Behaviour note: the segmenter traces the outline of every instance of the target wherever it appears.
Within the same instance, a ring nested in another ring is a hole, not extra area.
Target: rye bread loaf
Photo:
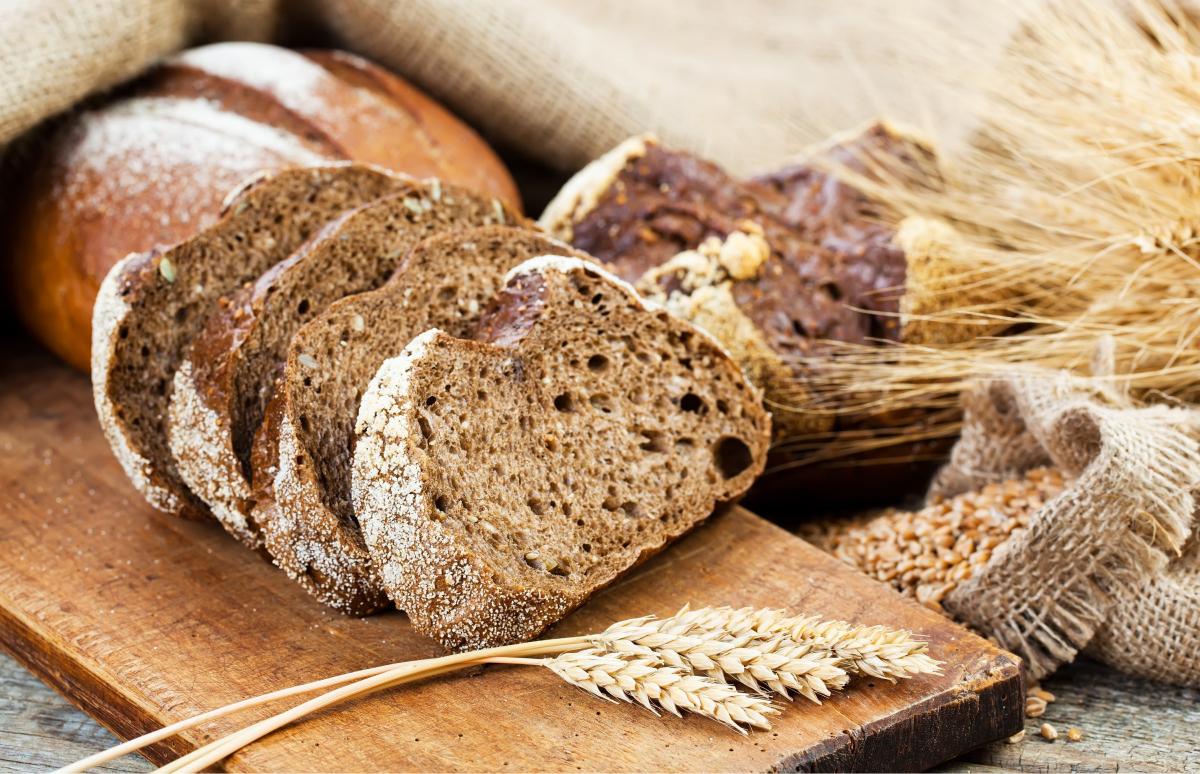
[[[577,174],[547,208],[540,221],[546,229],[594,255],[673,312],[705,328],[726,345],[764,392],[773,413],[776,445],[769,468],[795,483],[834,493],[838,487],[805,478],[795,468],[823,463],[860,465],[866,457],[825,459],[830,437],[883,438],[893,428],[926,421],[926,417],[857,414],[841,410],[848,398],[819,388],[821,369],[835,342],[860,345],[918,338],[930,333],[909,301],[911,287],[926,281],[931,265],[925,254],[946,241],[929,228],[895,230],[877,203],[827,170],[843,167],[864,175],[893,174],[916,180],[933,172],[933,153],[923,141],[891,125],[881,123],[834,140],[811,156],[816,163],[797,164],[746,182],[732,178],[713,163],[662,146],[651,136],[632,138]],[[914,471],[906,462],[938,455],[923,444],[895,447],[885,443],[869,457],[903,463],[894,483],[901,483]]]
[[[201,518],[209,511],[182,481],[166,441],[167,412],[176,368],[218,299],[253,279],[290,254],[334,215],[410,184],[406,180],[375,168],[353,164],[288,169],[258,177],[230,198],[221,221],[177,245],[129,255],[110,269],[101,286],[93,312],[92,373],[93,393],[102,429],[126,474],[151,505],[165,512]]]
[[[369,613],[388,601],[365,545],[350,500],[350,473],[354,442],[354,423],[361,396],[383,360],[397,354],[413,337],[434,326],[465,336],[473,327],[488,300],[501,287],[504,272],[528,258],[545,253],[579,254],[568,246],[526,229],[494,226],[444,234],[420,243],[405,259],[393,277],[380,289],[340,300],[296,332],[288,349],[286,365],[252,449],[254,496],[253,518],[274,561],[324,603],[352,614]]]
[[[383,363],[359,407],[352,491],[355,511],[387,592],[418,628],[452,649],[483,647],[532,638],[624,572],[707,518],[717,504],[741,497],[764,466],[771,424],[757,391],[729,355],[709,335],[659,309],[648,308],[630,286],[590,262],[546,255],[517,266],[482,320],[473,342],[434,329],[419,336],[398,356]]]
[[[275,265],[252,284],[223,299],[193,343],[175,375],[168,426],[169,444],[184,482],[199,496],[228,531],[253,548],[261,548],[261,539],[251,520],[250,449],[292,334],[338,298],[376,288],[383,283],[413,246],[435,232],[520,220],[496,201],[457,187],[434,182],[405,184],[396,192],[344,214],[324,226],[287,259]]]

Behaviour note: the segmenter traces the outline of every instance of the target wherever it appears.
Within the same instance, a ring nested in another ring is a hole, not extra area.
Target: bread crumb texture
[[[580,259],[544,256],[521,264],[480,322],[476,341],[458,339],[434,329],[419,336],[398,356],[383,363],[368,387],[359,408],[352,488],[355,510],[387,591],[418,627],[453,649],[486,646],[532,638],[609,582],[707,517],[716,505],[742,496],[764,464],[771,425],[759,395],[729,355],[708,335],[662,310],[647,306],[626,283]]]

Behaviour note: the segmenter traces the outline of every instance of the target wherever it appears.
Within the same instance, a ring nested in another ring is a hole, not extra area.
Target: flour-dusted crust
[[[411,337],[437,325],[466,335],[494,292],[502,286],[504,272],[530,255],[556,249],[577,255],[570,247],[530,229],[493,225],[449,230],[414,247],[391,280],[380,289],[339,300],[297,332],[289,347],[287,365],[255,441],[252,457],[255,504],[251,514],[275,563],[324,603],[351,614],[365,614],[387,603],[380,579],[347,500],[342,507],[332,488],[342,484],[349,490],[349,460],[343,468],[331,461],[352,444],[354,413],[348,414],[342,438],[341,406],[349,404],[357,411],[357,393],[364,391],[383,360],[396,354]],[[308,415],[312,430],[306,434],[299,426]]]
[[[148,259],[145,254],[134,253],[129,255],[113,266],[102,282],[93,309],[91,360],[91,374],[94,402],[101,427],[119,463],[131,482],[153,507],[165,512],[181,512],[185,503],[169,488],[158,484],[153,474],[153,465],[136,447],[129,435],[127,426],[119,420],[118,409],[113,400],[109,388],[110,365],[113,361],[120,330],[124,321],[131,314],[131,307],[124,298],[123,283]]]
[[[340,164],[286,169],[257,179],[255,185],[244,189],[219,222],[181,243],[125,257],[106,276],[93,311],[93,392],[100,423],[118,460],[134,485],[157,509],[182,516],[207,517],[208,507],[185,486],[168,446],[166,422],[177,371],[186,349],[220,296],[255,278],[284,257],[333,214],[378,196],[402,178],[374,168]]]
[[[547,206],[539,220],[539,225],[553,236],[568,242],[573,238],[573,226],[593,209],[601,197],[610,187],[627,164],[646,154],[647,147],[659,142],[654,135],[648,133],[629,138],[591,162],[570,179]]]
[[[419,628],[453,649],[483,647],[532,638],[618,576],[703,520],[717,503],[740,497],[764,464],[771,429],[760,396],[726,352],[702,331],[642,301],[630,286],[586,260],[543,255],[518,266],[480,329],[485,341],[460,340],[437,330],[427,331],[378,369],[359,406],[352,490],[355,511],[387,592]],[[729,438],[742,445],[745,457],[726,474],[717,452]],[[584,379],[563,373],[554,336],[563,335],[561,350]],[[458,398],[449,386],[478,373],[480,380],[457,385],[479,399]],[[629,383],[624,369],[635,360],[646,379]],[[603,459],[609,489],[586,466]],[[527,502],[507,503],[505,492],[524,499],[526,485],[536,489]],[[610,313],[623,322],[635,317],[640,327],[605,321]],[[634,395],[627,407],[616,394],[631,387]],[[539,470],[556,477],[542,489]],[[487,403],[498,392],[512,401]],[[670,415],[654,427],[655,411]],[[562,330],[536,332],[554,325],[562,319]],[[665,358],[659,373],[651,358]]]

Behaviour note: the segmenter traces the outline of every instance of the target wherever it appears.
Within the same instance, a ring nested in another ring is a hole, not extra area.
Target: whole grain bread
[[[579,254],[567,246],[528,229],[493,226],[439,235],[421,243],[407,256],[393,277],[380,289],[339,300],[296,332],[288,349],[286,366],[253,447],[254,519],[275,562],[326,604],[353,614],[368,613],[388,601],[364,543],[350,500],[350,472],[354,441],[353,428],[360,398],[382,361],[397,354],[415,335],[435,326],[464,336],[472,329],[486,303],[501,286],[504,272],[528,258],[545,253]]]
[[[93,393],[102,429],[126,474],[151,505],[165,512],[203,519],[208,508],[183,483],[167,444],[166,421],[175,370],[218,299],[253,279],[290,254],[334,215],[410,184],[404,179],[375,168],[349,164],[287,169],[255,178],[230,196],[221,221],[174,246],[128,255],[111,269],[101,285],[93,312],[92,373]]]
[[[590,262],[546,255],[518,266],[481,321],[473,341],[434,329],[419,336],[398,356],[385,362],[371,382],[359,407],[352,491],[355,511],[387,592],[417,627],[452,649],[486,647],[533,637],[624,572],[704,520],[719,503],[740,498],[764,466],[771,424],[759,394],[730,356],[707,334],[661,309],[650,309],[628,285]]]
[[[405,254],[424,238],[437,232],[494,223],[515,222],[520,218],[497,204],[496,200],[435,181],[405,185],[399,191],[344,214],[327,224],[292,255],[269,269],[257,281],[221,301],[175,374],[168,427],[169,444],[184,482],[209,506],[225,528],[253,549],[263,543],[249,516],[252,509],[250,454],[253,437],[261,422],[278,371],[293,333],[339,298],[379,287],[395,269]]]

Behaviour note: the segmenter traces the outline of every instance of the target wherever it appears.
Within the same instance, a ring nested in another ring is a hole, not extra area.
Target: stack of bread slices
[[[352,163],[286,169],[258,177],[231,194],[218,223],[174,246],[129,256],[114,267],[101,287],[93,318],[92,375],[97,410],[108,441],[132,482],[158,510],[191,518],[215,517],[233,536],[270,559],[321,601],[346,613],[367,614],[393,603],[449,648],[479,647],[533,637],[625,571],[707,517],[719,503],[740,498],[764,466],[771,425],[760,395],[721,346],[701,330],[641,300],[631,287],[590,262],[589,256],[540,232],[498,200],[434,180],[418,181]]]

